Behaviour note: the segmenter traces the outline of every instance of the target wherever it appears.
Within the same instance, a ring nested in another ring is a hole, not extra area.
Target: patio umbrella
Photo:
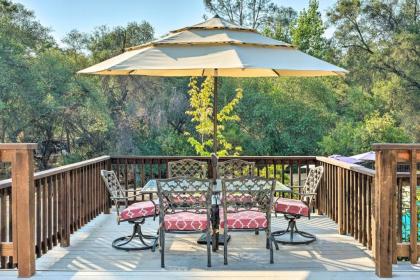
[[[217,150],[217,77],[268,77],[291,76],[323,76],[336,75],[341,76],[347,73],[346,70],[306,54],[298,50],[293,46],[284,42],[272,39],[259,34],[256,30],[234,24],[216,16],[207,21],[191,26],[172,31],[166,37],[141,45],[128,48],[124,53],[82,70],[77,73],[107,75],[140,75],[170,77],[181,76],[209,76],[214,78],[213,118],[214,132],[213,147],[215,153]]]
[[[331,158],[344,162],[352,164],[356,164],[361,162],[362,161],[351,157],[348,157],[340,155],[332,155],[328,157]]]
[[[375,153],[374,151],[370,151],[368,152],[351,156],[350,158],[352,158],[363,161],[375,161]]]

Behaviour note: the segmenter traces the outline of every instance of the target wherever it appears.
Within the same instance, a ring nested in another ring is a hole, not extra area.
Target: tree
[[[327,154],[339,154],[350,155],[370,151],[372,143],[399,143],[410,142],[412,139],[406,134],[402,128],[397,127],[394,119],[388,114],[382,116],[377,112],[375,112],[368,116],[361,122],[340,122],[328,135],[324,136],[320,144],[322,151]]]
[[[418,93],[420,89],[420,73],[418,69],[420,62],[419,54],[420,26],[418,10],[419,6],[418,0],[375,1],[371,0],[367,1],[353,0],[354,1],[341,0],[328,12],[329,20],[336,28],[334,39],[339,46],[343,48],[347,56],[345,60],[350,68],[351,77],[361,83],[371,80],[371,76],[380,74],[385,79],[390,75],[396,75],[407,84],[407,90]],[[360,76],[364,76],[363,81]]]
[[[327,44],[325,39],[323,35],[326,29],[323,23],[319,9],[319,4],[317,0],[310,0],[308,10],[304,9],[300,12],[299,16],[295,22],[291,27],[291,31],[292,43],[297,46],[301,50],[307,53],[316,57],[322,58],[325,53],[327,48]]]
[[[204,0],[204,4],[207,10],[211,13],[216,14],[222,17],[227,19],[232,22],[242,26],[248,26],[254,29],[258,29],[271,15],[278,7],[270,0]]]
[[[190,89],[188,93],[190,97],[190,102],[191,110],[185,112],[192,117],[192,122],[198,123],[195,128],[198,137],[195,137],[188,133],[186,134],[189,136],[187,141],[193,146],[197,154],[203,156],[211,154],[213,146],[213,138],[214,134],[213,127],[213,105],[214,83],[212,77],[207,77],[201,85],[199,89],[197,78],[191,78],[189,85]],[[243,149],[239,146],[233,146],[224,135],[226,124],[230,122],[236,122],[241,119],[233,112],[236,106],[243,97],[242,89],[238,88],[236,91],[235,97],[222,108],[217,114],[217,134],[218,148],[217,155],[221,156],[232,155],[236,155]]]
[[[160,103],[155,103],[150,95],[154,94],[157,92],[162,92],[156,78],[143,77],[137,76],[104,76],[99,79],[101,88],[100,90],[105,98],[108,109],[115,128],[111,136],[114,140],[115,152],[123,154],[131,154],[139,151],[136,142],[135,144],[136,131],[143,130],[141,126],[145,126],[149,125],[153,128],[152,119],[145,119],[149,116],[153,116],[156,114],[147,114],[148,106],[154,106]],[[111,29],[105,26],[101,26],[95,29],[93,33],[88,38],[86,48],[90,53],[91,59],[90,63],[96,63],[122,53],[129,47],[145,43],[152,40],[154,35],[153,29],[149,23],[145,22],[138,23],[132,22],[124,26],[118,26]],[[137,107],[143,105],[143,110],[146,113],[141,115]]]
[[[290,43],[292,42],[291,33],[291,26],[295,21],[297,17],[297,12],[291,7],[280,7],[275,10],[271,16],[267,17],[267,19],[264,23],[263,30],[263,35],[285,42]]]

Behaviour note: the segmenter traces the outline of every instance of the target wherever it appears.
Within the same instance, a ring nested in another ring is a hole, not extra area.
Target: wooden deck
[[[313,216],[310,220],[302,219],[298,225],[300,229],[317,234],[318,240],[310,245],[290,246],[280,246],[280,250],[275,252],[275,264],[269,265],[269,252],[265,248],[264,232],[257,236],[250,232],[232,232],[232,240],[229,244],[229,266],[223,265],[223,249],[212,255],[213,268],[207,269],[205,247],[196,244],[197,234],[185,235],[167,234],[166,261],[167,269],[160,269],[160,256],[159,251],[129,252],[113,249],[110,244],[112,240],[131,231],[130,225],[126,223],[117,226],[115,213],[108,215],[101,215],[85,226],[71,237],[71,246],[66,248],[56,247],[36,261],[37,273],[34,278],[51,279],[112,279],[121,278],[164,279],[209,278],[228,279],[273,278],[314,279],[377,279],[374,275],[374,263],[368,251],[350,237],[337,234],[335,223],[325,216]],[[394,266],[394,275],[408,279],[420,278],[420,267],[405,263]],[[286,224],[283,217],[273,218],[273,230],[284,228]],[[150,219],[145,226],[146,232],[153,233],[157,227],[157,222]],[[16,278],[16,271],[2,271],[0,275],[1,279]]]

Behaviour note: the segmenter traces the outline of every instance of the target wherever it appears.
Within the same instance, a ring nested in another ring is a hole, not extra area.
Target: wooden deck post
[[[392,277],[392,257],[393,253],[392,236],[392,210],[394,194],[396,187],[394,184],[396,181],[396,152],[392,150],[386,150],[376,149],[376,153],[375,168],[376,172],[375,177],[375,220],[375,267],[376,275],[380,277]]]
[[[61,247],[66,247],[70,246],[70,210],[71,212],[70,203],[70,197],[69,193],[71,185],[71,182],[70,171],[67,171],[64,175],[64,182],[63,186],[64,192],[62,192],[61,209],[61,217],[63,228],[62,226],[61,241]]]
[[[35,144],[25,144],[0,144],[0,158],[2,161],[11,162],[12,170],[12,221],[13,243],[13,258],[18,267],[18,277],[31,277],[35,272],[35,193],[33,173],[33,152],[37,145]]]
[[[410,261],[412,264],[416,264],[418,259],[418,248],[417,243],[418,235],[417,202],[416,204],[417,180],[417,154],[416,149],[412,149],[410,155],[410,214]]]
[[[343,187],[344,189],[343,182],[344,178],[343,177],[343,169],[341,168],[337,168],[338,174],[338,183],[337,187],[338,191],[337,193],[338,199],[338,206],[337,221],[339,234],[343,235],[343,234],[347,233],[345,231],[344,219],[343,214],[344,216],[344,210],[343,191],[344,193]]]

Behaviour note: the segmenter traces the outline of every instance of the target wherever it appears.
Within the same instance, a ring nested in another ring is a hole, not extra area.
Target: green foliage
[[[310,0],[308,10],[304,9],[299,15],[294,25],[291,26],[291,31],[292,43],[297,46],[301,50],[307,53],[316,57],[323,57],[326,51],[327,44],[325,38],[322,38],[326,28],[323,23],[319,9],[319,4],[317,0]]]
[[[273,13],[270,17],[268,17],[264,24],[262,32],[264,35],[281,41],[290,43],[292,42],[291,33],[291,29],[297,17],[297,12],[293,8],[289,7],[278,7]]]
[[[186,133],[188,137],[187,141],[192,145],[198,155],[210,155],[213,151],[213,135],[214,137],[213,124],[214,120],[213,115],[214,109],[213,105],[214,87],[214,81],[212,77],[207,77],[199,87],[197,78],[191,78],[189,85],[190,88],[188,92],[190,99],[190,104],[191,110],[185,112],[192,117],[192,122],[198,123],[195,128],[198,137],[194,137],[190,133]],[[242,89],[238,88],[236,91],[235,97],[219,110],[216,117],[217,123],[217,136],[218,148],[217,155],[221,156],[232,155],[238,155],[242,149],[241,147],[232,145],[225,136],[224,133],[226,126],[229,122],[237,122],[241,120],[238,115],[234,114],[234,110],[236,106],[243,97]]]
[[[299,14],[292,8],[279,7],[269,0],[260,1],[214,0],[205,2],[208,10],[236,23],[256,28],[268,36],[295,44],[299,49],[348,69],[350,73],[343,79],[334,77],[318,78],[234,79],[220,78],[218,125],[219,154],[278,155],[351,154],[368,151],[374,142],[420,142],[419,54],[419,3],[415,0],[378,1],[374,0],[339,0],[328,12],[328,25],[335,30],[333,38],[327,40],[323,37],[326,26],[321,19],[317,1],[309,0],[309,7]],[[125,26],[108,27],[102,26],[87,34],[72,29],[59,46],[53,39],[49,30],[38,22],[33,13],[20,4],[5,0],[0,0],[0,142],[36,142],[40,147],[35,156],[39,169],[80,160],[103,154],[184,155],[198,154],[207,155],[212,151],[213,111],[212,80],[191,80],[189,89],[187,78],[119,77],[106,77],[75,75],[78,70],[123,52],[125,48],[151,41],[154,37],[153,27],[147,22],[130,23]]]
[[[378,112],[374,112],[362,122],[355,123],[349,122],[341,122],[326,136],[321,141],[320,145],[325,153],[330,154],[340,153],[341,154],[356,154],[371,150],[371,143],[401,143],[410,142],[411,140],[403,130],[402,128],[396,127],[394,119],[388,114],[381,116]]]

